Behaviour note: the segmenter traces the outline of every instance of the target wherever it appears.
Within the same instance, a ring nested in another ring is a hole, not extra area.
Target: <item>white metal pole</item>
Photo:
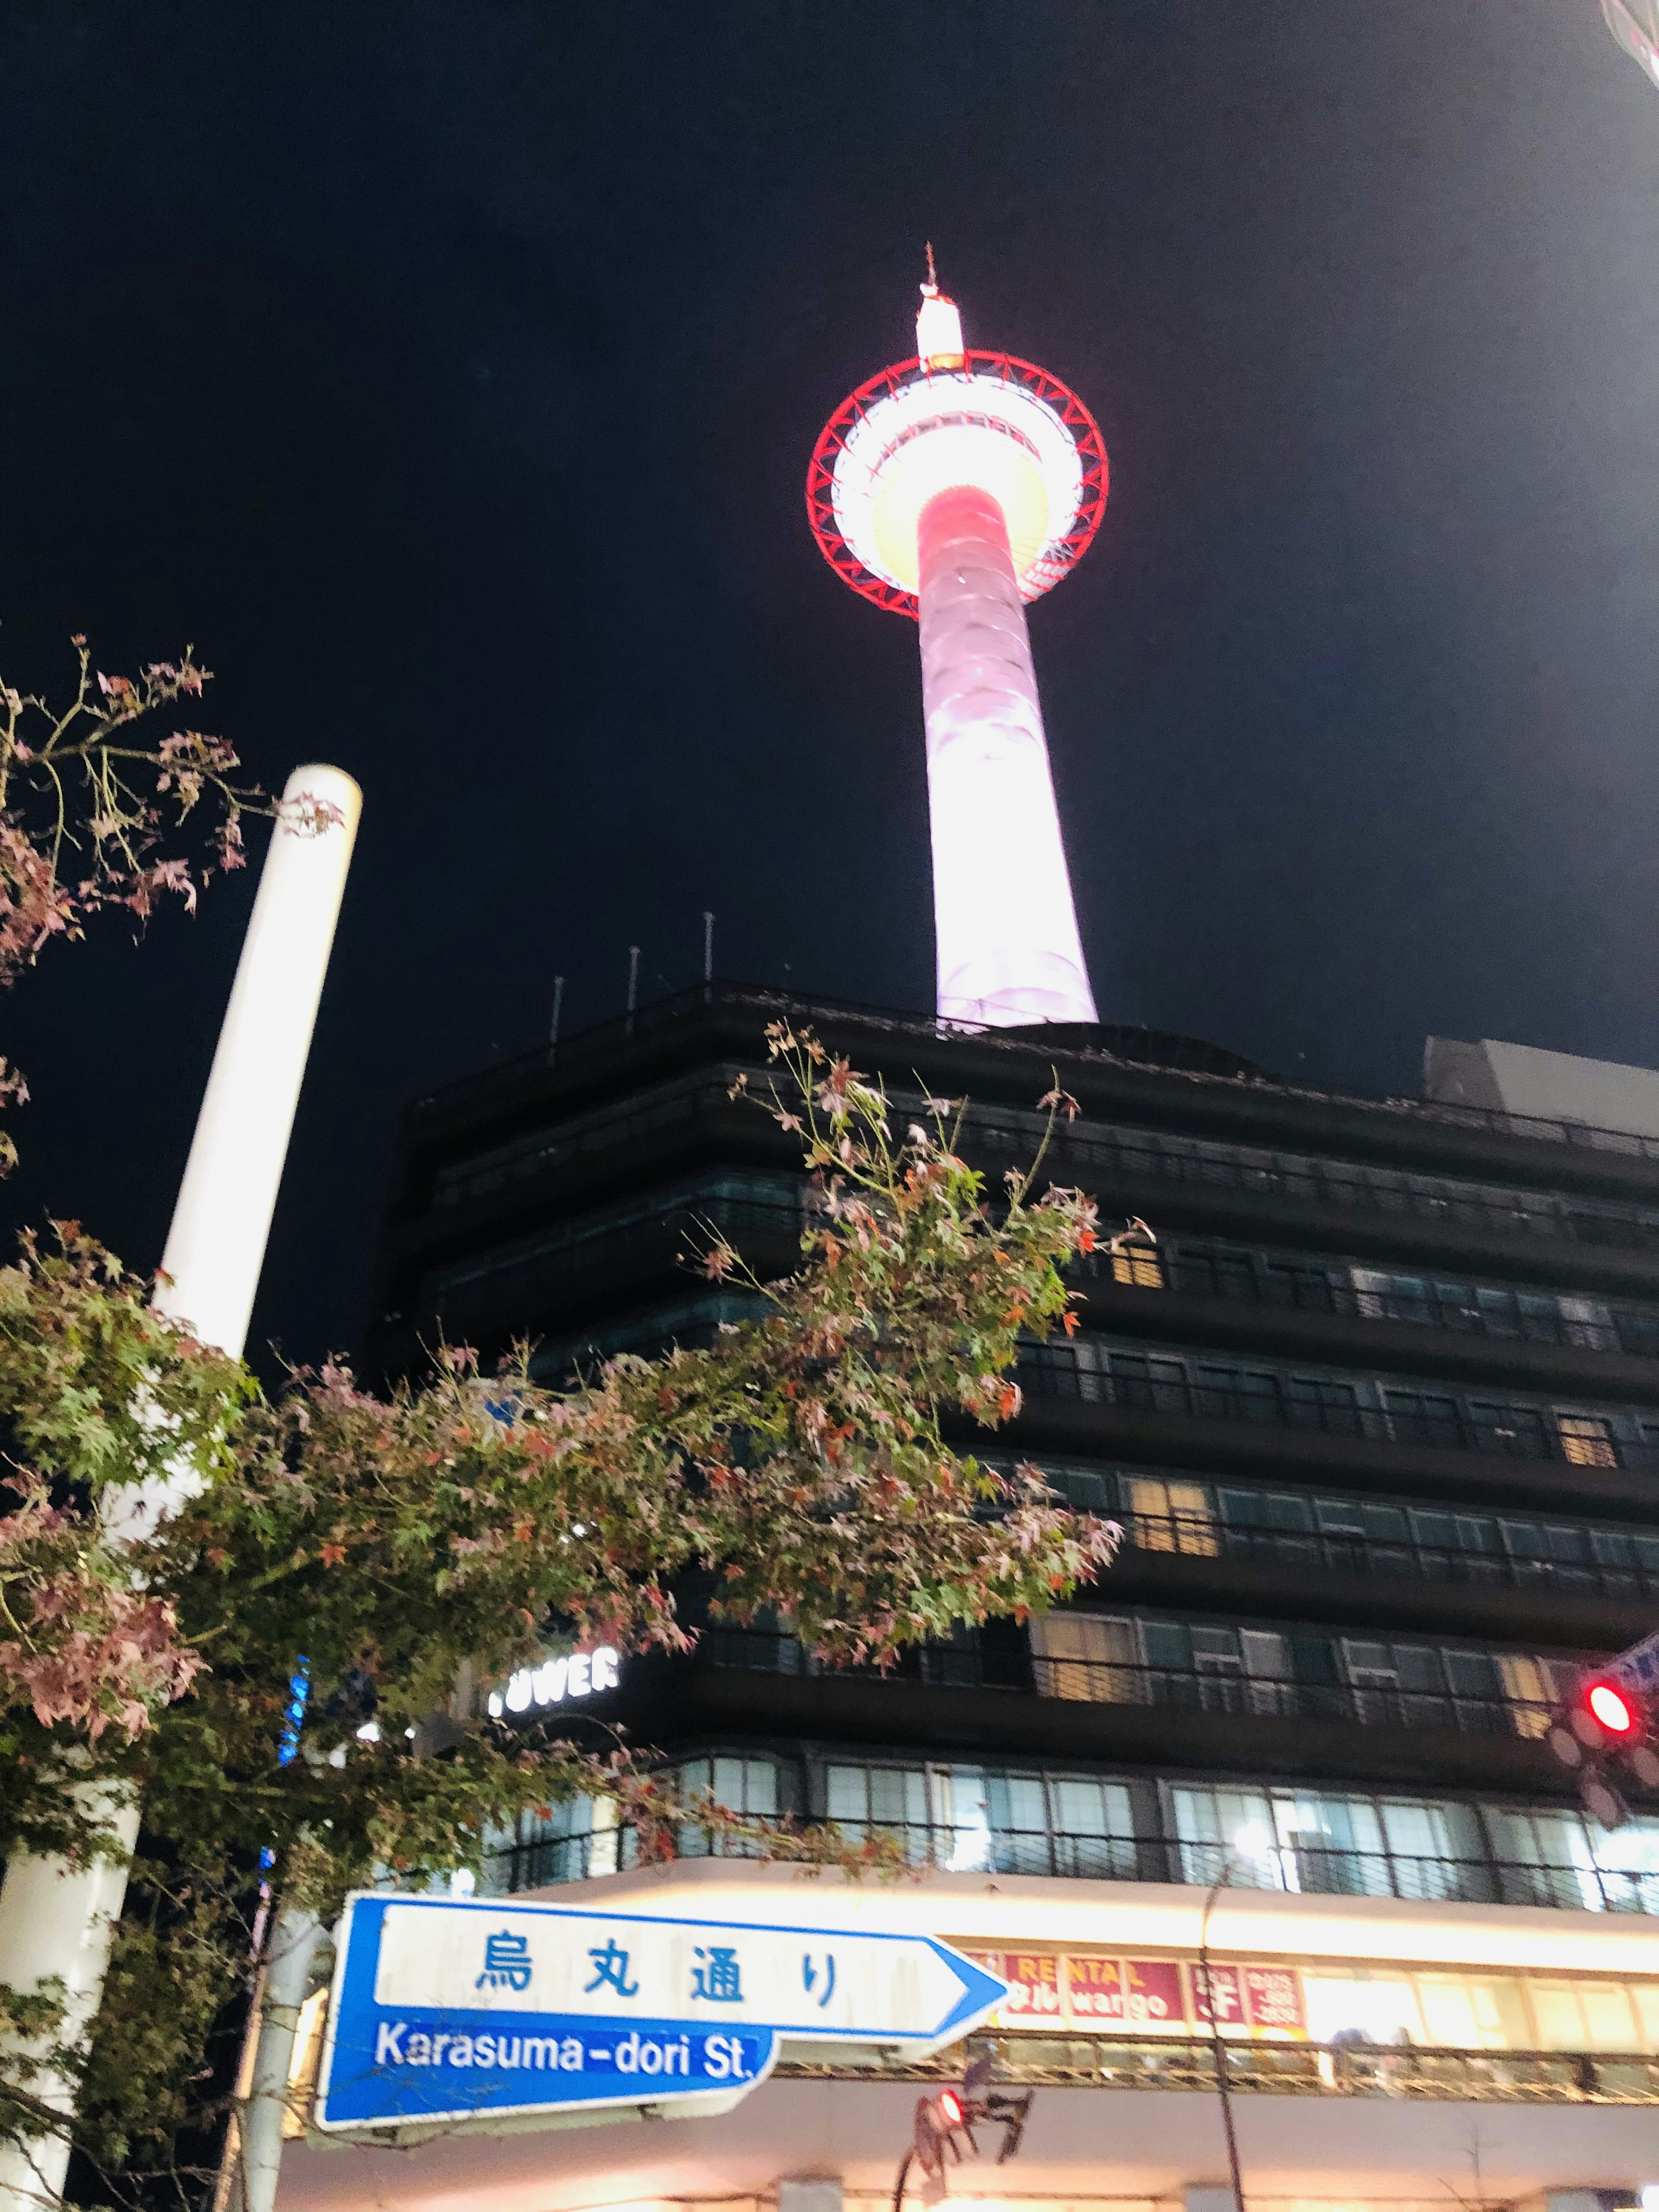
[[[241,2212],[273,2212],[283,2149],[283,2126],[289,2110],[289,2082],[299,2014],[307,1996],[311,1963],[321,1930],[318,1919],[305,1911],[290,1908],[281,1911],[271,1939],[263,1996],[262,2016],[248,2102],[239,2120]]]
[[[295,770],[285,787],[165,1250],[157,1309],[187,1322],[201,1341],[240,1357],[246,1337],[361,811],[359,787],[339,769],[313,764]],[[58,2038],[77,2045],[96,2016],[113,1929],[125,1891],[126,1863],[104,1860],[77,1872],[58,1860],[19,1854],[9,1862],[0,1890],[0,1982],[25,1991],[56,1974],[64,1979],[68,2008]],[[66,2136],[0,2148],[0,2212],[39,2212],[60,2198],[70,2152]],[[169,1480],[126,1491],[105,1520],[112,1536],[137,1538],[198,1487],[193,1471],[182,1466]],[[102,1819],[125,1854],[136,1842],[139,1808],[128,1794],[84,1784],[83,1808]],[[41,2100],[66,2113],[73,2110],[73,2086],[62,2076],[41,2075],[33,2086]],[[335,810],[335,818],[316,824],[317,805]]]
[[[358,785],[338,769],[313,764],[295,769],[283,789],[283,812],[273,833],[162,1261],[168,1283],[157,1294],[157,1309],[187,1323],[202,1341],[238,1356],[243,1352],[362,804]],[[337,810],[338,820],[319,829],[307,825],[307,811],[319,803]]]

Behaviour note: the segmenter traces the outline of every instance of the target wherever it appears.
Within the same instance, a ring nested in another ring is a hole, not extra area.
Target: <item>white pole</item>
[[[238,1357],[243,1349],[361,811],[359,787],[339,769],[313,764],[295,770],[284,789],[163,1257],[167,1283],[156,1295],[156,1309],[189,1323],[199,1340]],[[56,2039],[77,2046],[94,2020],[126,1880],[125,1863],[104,1860],[77,1872],[58,1860],[19,1854],[9,1862],[0,1890],[0,1982],[23,1991],[57,1974],[66,1984],[66,2014]],[[0,2148],[0,2212],[39,2212],[60,2199],[70,2154],[67,2136]],[[167,1481],[132,1487],[105,1516],[111,1535],[137,1537],[198,1487],[193,1471],[184,1468]],[[83,1808],[105,1821],[125,1853],[136,1842],[139,1809],[129,1795],[84,1784]],[[73,2110],[73,2086],[61,2075],[42,2075],[32,2087],[42,2101],[67,2114]],[[336,809],[338,817],[316,828],[309,801]]]
[[[156,1308],[187,1323],[200,1340],[238,1357],[243,1352],[362,803],[356,782],[337,769],[312,764],[290,775],[270,847],[162,1260],[163,1273],[173,1279],[157,1293]],[[305,826],[307,802],[332,805],[340,819],[319,830]]]
[[[241,2212],[273,2212],[283,2150],[283,2124],[289,2112],[289,2085],[298,2018],[307,1996],[311,1965],[321,1929],[318,1919],[305,1911],[289,1907],[279,1915],[270,1947],[256,2055],[248,2101],[239,2119]]]

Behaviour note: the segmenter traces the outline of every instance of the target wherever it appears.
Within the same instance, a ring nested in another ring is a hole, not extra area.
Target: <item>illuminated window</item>
[[[1069,1611],[1033,1617],[1030,1629],[1040,1696],[1092,1702],[1145,1702],[1145,1687],[1133,1622]]]
[[[1494,1656],[1504,1697],[1510,1707],[1512,1723],[1518,1735],[1540,1739],[1547,1732],[1553,1706],[1559,1695],[1554,1669],[1543,1659],[1523,1654],[1498,1654]]]
[[[1581,1465],[1611,1468],[1618,1463],[1607,1422],[1596,1416],[1562,1414],[1558,1419],[1564,1455],[1568,1462]]]
[[[1112,1279],[1121,1284],[1139,1287],[1160,1289],[1165,1286],[1161,1257],[1156,1248],[1150,1245],[1128,1244],[1111,1251]]]
[[[1207,1490],[1197,1484],[1130,1476],[1125,1480],[1126,1501],[1133,1522],[1133,1540],[1139,1549],[1206,1557],[1218,1556],[1219,1547]]]

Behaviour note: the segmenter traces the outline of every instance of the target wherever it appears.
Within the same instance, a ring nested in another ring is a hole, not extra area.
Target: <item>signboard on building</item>
[[[811,2046],[872,2045],[920,2057],[969,2032],[1006,1996],[1005,1984],[962,1954],[928,1936],[708,1921],[374,1893],[350,1898],[337,1937],[337,1958],[315,2119],[322,2130],[378,2129],[645,2107],[674,2116],[727,2109],[767,2076],[783,2043]]]
[[[989,2021],[994,2027],[1035,2032],[1074,2027],[1133,2033],[1192,2034],[1211,2027],[1211,2000],[1203,1984],[1201,1966],[1172,1959],[1139,1959],[1097,1952],[1033,1953],[987,1952],[975,1948],[966,1954],[1007,1984],[1007,1994]],[[1215,2013],[1224,2032],[1305,2038],[1308,2024],[1301,1978],[1296,1969],[1281,1966],[1216,1964],[1210,1970]]]

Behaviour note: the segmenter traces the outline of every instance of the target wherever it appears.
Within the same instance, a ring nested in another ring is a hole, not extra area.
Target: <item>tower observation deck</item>
[[[917,357],[884,369],[849,396],[827,422],[812,456],[806,487],[808,516],[822,551],[842,580],[879,606],[919,617],[930,804],[939,1015],[1000,1027],[1097,1018],[1077,927],[1024,608],[1068,573],[1095,536],[1108,494],[1108,463],[1097,426],[1078,397],[1042,370],[1008,355],[965,349],[958,309],[931,278],[917,319]]]

